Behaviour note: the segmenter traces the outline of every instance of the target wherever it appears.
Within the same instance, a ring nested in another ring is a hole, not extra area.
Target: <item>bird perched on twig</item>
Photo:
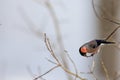
[[[118,30],[116,29],[120,28],[120,26],[119,26],[114,30],[113,31],[107,38],[103,40],[97,39],[90,41],[82,45],[79,49],[79,51],[81,55],[86,57],[90,57],[99,52],[100,46],[103,44],[115,44],[115,42],[106,41]]]
[[[82,56],[88,57],[92,56],[97,53],[98,53],[101,45],[104,44],[114,44],[116,42],[110,42],[103,40],[99,40],[95,39],[97,40],[93,40],[91,41],[86,43],[79,48],[79,51]],[[88,54],[88,55],[87,56],[87,54]]]
[[[97,12],[96,12],[94,4],[94,0],[92,0],[92,2],[93,10],[95,14],[98,19],[102,20],[103,17],[104,21],[105,20],[116,24],[119,25],[116,29],[115,27],[115,31],[114,29],[112,33],[110,33],[110,35],[105,39],[98,39],[92,40],[82,45],[79,49],[80,54],[85,57],[90,57],[99,52],[101,45],[103,44],[107,45],[105,44],[114,44],[117,42],[112,42],[107,40],[119,29],[117,28],[120,28],[120,23],[117,22],[111,19],[105,18],[107,17],[102,16],[102,18],[100,16],[98,16]]]

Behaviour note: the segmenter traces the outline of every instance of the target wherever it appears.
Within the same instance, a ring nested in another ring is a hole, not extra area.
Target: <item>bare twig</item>
[[[96,17],[101,21],[102,21],[102,20],[101,16],[99,16],[95,8],[95,5],[94,0],[92,0],[92,4],[93,10],[94,12]]]
[[[34,75],[30,67],[31,66],[27,66],[27,70],[31,77],[32,75],[32,77],[36,76],[35,73]]]
[[[64,46],[61,35],[60,27],[58,19],[53,7],[49,0],[45,3],[46,5],[46,6],[48,9],[53,20],[56,34],[57,39],[59,46],[62,50],[64,50]]]
[[[89,75],[90,73],[94,79],[97,80],[98,80],[94,73],[95,63],[95,61],[94,58],[90,69]]]
[[[59,59],[56,57],[54,52],[52,48],[49,40],[46,35],[47,34],[44,34],[45,40],[44,40],[47,48],[50,53],[57,63],[54,62],[50,60],[48,61],[54,64],[56,64],[56,66],[52,68],[48,71],[41,75],[35,78],[34,80],[36,80],[47,74],[55,69],[59,67],[63,69],[66,73],[76,77],[77,78],[81,80],[87,80],[81,77],[77,74],[72,72],[65,67],[64,66],[62,63],[60,63]],[[73,61],[72,63],[74,63]],[[71,58],[71,60],[72,60],[72,59]]]
[[[58,43],[57,47],[59,47],[57,49],[62,61],[61,62],[63,63],[64,67],[67,67],[65,68],[69,69],[69,66],[67,64],[66,55],[62,54],[64,53],[64,45],[62,39],[62,35],[61,34],[59,20],[56,13],[55,14],[55,10],[52,3],[51,4],[50,0],[43,0],[45,1],[40,1],[44,3],[44,7],[45,5],[48,10],[51,17],[53,21],[54,26],[55,30],[54,28],[56,37],[57,41],[57,45]],[[51,54],[57,62],[57,63],[61,63],[60,62],[57,57],[54,57],[56,56],[52,53],[54,53],[51,48],[51,45],[49,45],[49,39],[47,43],[46,44],[49,52],[50,50]],[[72,77],[68,75],[67,74],[68,79],[71,80],[72,80]],[[45,40],[47,40],[46,38]]]
[[[94,0],[92,0],[92,4],[93,10],[97,18],[102,21],[103,20],[105,20],[116,24],[119,25],[119,26],[116,27],[114,31],[113,29],[113,32],[109,34],[107,38],[105,40],[111,39],[110,38],[118,29],[119,27],[120,29],[120,24],[120,23],[117,22],[111,19],[109,19],[103,16],[99,16],[97,13],[96,9],[95,8]],[[102,8],[101,10],[103,11]]]
[[[57,65],[55,66],[43,74],[33,79],[36,80],[47,74],[55,69],[59,67],[59,65]]]
[[[74,73],[62,66],[60,67],[67,73],[71,75],[75,76],[81,80],[87,80],[81,77],[77,74]]]
[[[63,44],[61,32],[60,28],[59,19],[58,21],[57,14],[55,12],[54,8],[50,2],[51,1],[47,1],[46,4],[47,7],[53,20],[55,30],[56,36],[57,41],[59,49],[58,47],[58,49],[60,56],[62,60],[62,62],[66,68],[69,68],[67,64],[66,55],[62,54],[64,53],[64,44]],[[72,76],[71,78],[68,74],[67,77],[69,78],[67,79],[72,80]]]
[[[51,54],[53,58],[58,62],[56,63],[60,63],[58,59],[55,55],[53,50],[50,44],[50,42],[48,38],[47,39],[46,34],[44,34],[45,39],[44,39],[46,46],[48,50]]]
[[[96,80],[98,80],[94,73],[95,64],[95,60],[93,60],[92,65],[90,71],[92,75],[92,77]]]
[[[56,65],[58,64],[53,61],[47,58],[46,59],[53,64],[57,64]]]
[[[115,31],[114,29],[113,32],[109,34],[109,36],[104,40],[108,40],[118,29],[119,27],[120,29],[120,27],[119,25],[116,29],[115,27]]]
[[[110,80],[109,77],[108,71],[102,59],[101,60],[101,64],[106,76],[106,80]]]
[[[56,13],[55,12],[54,8],[50,1],[48,0],[45,2],[46,7],[47,7],[50,14],[53,20],[55,30],[57,42],[58,44],[58,49],[62,62],[66,68],[69,68],[67,64],[66,55],[62,54],[64,53],[64,46],[61,33],[59,21]],[[71,78],[68,74],[67,77],[69,78],[67,79],[72,80],[72,76]]]
[[[104,20],[114,23],[118,25],[120,25],[120,23],[115,21],[111,19],[107,19],[109,18],[103,16],[99,16],[95,8],[95,5],[94,0],[92,0],[92,4],[93,10],[96,16],[100,21]],[[102,12],[105,13],[105,12],[101,7]]]
[[[90,71],[88,72],[79,72],[82,74],[88,74],[93,75],[91,76],[95,79],[93,80],[98,80],[95,74],[94,73],[95,64],[95,60],[94,59],[90,68],[89,67]]]
[[[30,75],[31,75],[34,79],[36,75],[34,74],[29,66],[27,66],[27,70]],[[41,77],[40,79],[43,80],[47,80]]]
[[[114,20],[103,17],[103,19],[104,19],[110,22],[115,23],[115,24],[120,25],[120,23],[115,21]]]
[[[50,60],[51,59],[46,59],[51,63],[57,65],[55,66],[43,74],[39,76],[38,76],[35,78],[33,79],[36,80],[42,77],[55,69],[59,67],[68,74],[69,74],[75,77],[75,80],[76,80],[76,78],[80,79],[81,80],[87,80],[78,75],[77,69],[75,64],[73,60],[71,59],[69,55],[68,56],[69,59],[73,65],[75,70],[75,73],[71,71],[64,66],[67,64],[62,64],[59,60],[57,56],[55,54],[54,50],[53,50],[49,39],[46,35],[45,33],[44,35],[44,41],[47,48],[47,49],[53,58],[54,58],[55,62]],[[57,37],[58,41],[61,41],[61,39],[60,34],[58,21],[54,12],[50,3],[48,1],[46,4],[53,18],[53,20],[55,24],[55,26],[58,26],[54,28],[56,28]],[[98,80],[95,75],[94,72],[95,62],[94,60],[90,69],[90,73],[89,71],[88,74],[92,74],[93,78],[96,80]],[[106,80],[109,80],[109,76],[106,68],[102,60],[101,63],[101,64],[105,72],[106,76]],[[120,26],[119,26],[104,40],[108,40],[115,32]],[[93,0],[92,0],[93,8],[95,13],[97,17],[101,17],[99,16],[98,16],[94,6],[94,4]],[[63,43],[61,42],[59,44],[62,49],[61,48],[62,52],[64,50]],[[111,22],[116,23],[114,21],[106,18],[105,19]],[[118,24],[117,22],[116,24]],[[103,18],[104,20],[104,17]]]
[[[78,74],[77,68],[74,62],[70,56],[69,55],[68,53],[67,55],[69,59],[72,63],[74,67],[75,71],[76,74]],[[75,75],[75,79],[73,80],[76,80],[77,77]]]

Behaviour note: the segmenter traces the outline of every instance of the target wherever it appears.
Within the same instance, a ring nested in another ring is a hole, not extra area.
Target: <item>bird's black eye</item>
[[[94,44],[92,48],[96,48],[96,44],[95,46]]]
[[[96,48],[97,46],[98,45],[92,44],[88,45],[92,48]]]

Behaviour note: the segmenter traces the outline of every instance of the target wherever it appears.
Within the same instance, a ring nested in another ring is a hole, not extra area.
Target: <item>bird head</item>
[[[83,56],[88,56],[86,55],[87,53],[87,49],[84,45],[84,47],[80,47],[79,50],[80,54]]]

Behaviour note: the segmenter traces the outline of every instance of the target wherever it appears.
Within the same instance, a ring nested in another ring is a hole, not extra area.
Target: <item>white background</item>
[[[33,31],[37,31],[39,33],[46,33],[52,42],[56,41],[55,31],[53,23],[48,10],[44,5],[44,4],[40,2],[44,1],[45,0],[38,1],[40,0],[34,1],[36,0],[0,0],[0,24],[2,24],[0,27],[0,80],[32,80],[33,78],[28,71],[28,67],[30,68],[33,73],[34,74],[38,74],[39,70],[38,68],[40,67],[40,70],[41,74],[45,72],[51,68],[51,63],[50,63],[44,58],[48,58],[50,59],[52,58],[46,48],[43,39],[42,35],[38,35]],[[92,9],[92,5],[91,0],[50,0],[50,1],[54,7],[54,9],[58,18],[60,25],[61,32],[65,48],[68,52],[69,54],[76,64],[79,71],[83,72],[87,72],[88,70],[88,66],[89,66],[92,59],[90,58],[85,58],[80,55],[78,50],[80,46],[86,42],[96,38],[95,36],[98,36],[98,32],[96,31],[97,27],[95,25],[94,21],[95,15]],[[59,70],[59,73],[52,72],[46,76],[44,77],[48,80],[56,80],[61,78],[61,75],[63,80],[68,80],[65,78],[63,78],[64,75],[62,70],[56,69]]]

